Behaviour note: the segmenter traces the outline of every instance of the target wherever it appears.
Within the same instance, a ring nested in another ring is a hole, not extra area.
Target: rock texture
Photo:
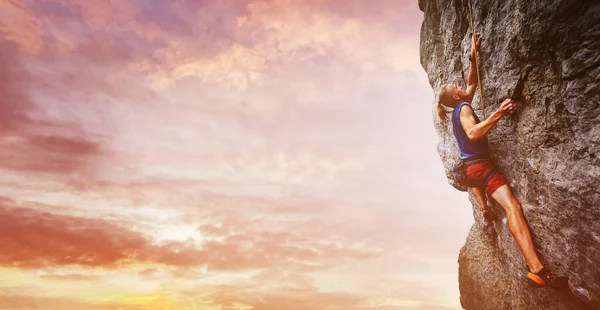
[[[473,209],[475,222],[459,255],[459,282],[462,308],[476,310],[499,309],[600,309],[600,1],[568,0],[472,0],[475,31],[482,34],[483,40],[479,57],[486,116],[497,109],[501,101],[510,96],[518,102],[518,111],[499,122],[488,138],[497,163],[520,202],[532,232],[534,241],[544,264],[569,277],[571,293],[560,293],[547,289],[533,289],[527,286],[526,277],[527,267],[519,249],[508,228],[504,211],[496,203],[491,206],[500,218],[487,228],[477,207]],[[471,38],[467,0],[419,0],[419,6],[424,13],[421,35],[421,62],[436,96],[443,83],[463,82],[463,73],[467,79]],[[449,121],[441,123],[433,108],[432,113],[439,137],[438,152],[446,168],[450,169],[456,161],[458,152]],[[482,117],[481,103],[478,91],[473,104],[478,115]],[[475,206],[476,200],[469,194],[470,201]]]

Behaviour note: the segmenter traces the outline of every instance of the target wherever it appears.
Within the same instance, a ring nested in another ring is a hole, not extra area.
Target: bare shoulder
[[[473,110],[469,104],[465,104],[461,106],[460,115],[463,116],[468,116],[473,115]]]
[[[467,126],[474,125],[476,122],[475,115],[473,110],[471,106],[467,104],[466,104],[461,107],[461,108],[459,116],[460,120],[463,125],[463,126]],[[468,127],[464,129],[468,129]]]

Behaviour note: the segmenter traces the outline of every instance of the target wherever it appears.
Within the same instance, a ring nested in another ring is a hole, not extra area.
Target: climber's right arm
[[[484,121],[477,123],[473,111],[469,105],[463,105],[460,112],[460,120],[464,130],[470,140],[474,142],[486,136],[491,130],[500,120],[504,116],[511,114],[514,110],[514,102],[510,99],[506,99],[494,113]]]

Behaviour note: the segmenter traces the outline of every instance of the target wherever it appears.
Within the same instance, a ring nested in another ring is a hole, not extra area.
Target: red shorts
[[[486,174],[492,167],[492,163],[488,161],[469,165],[466,170],[467,184],[478,184],[484,181],[483,179]],[[495,172],[490,178],[485,188],[485,192],[490,196],[500,187],[507,184],[503,176],[499,172]]]

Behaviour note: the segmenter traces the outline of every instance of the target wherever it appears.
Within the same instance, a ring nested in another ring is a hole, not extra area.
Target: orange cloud
[[[124,310],[134,310],[149,309],[136,305],[131,305],[123,303],[117,303],[113,302],[109,303],[95,303],[82,301],[74,299],[62,298],[54,298],[35,296],[13,295],[7,295],[0,293],[0,309],[10,309],[17,310],[36,309],[59,310],[71,309],[94,310],[113,310],[117,309]]]
[[[16,1],[2,1],[0,4],[0,9],[3,13],[3,17],[0,21],[0,32],[5,39],[15,43],[20,48],[29,53],[35,53],[42,47],[42,40],[41,40],[43,29],[39,24],[37,18],[28,12],[27,8],[26,1],[22,0]],[[0,51],[4,49],[0,47]]]
[[[0,211],[0,228],[3,247],[0,250],[0,265],[26,268],[37,268],[48,265],[61,265],[76,264],[94,266],[116,265],[119,261],[134,258],[143,250],[147,243],[145,239],[136,234],[101,220],[88,219],[57,215],[32,209],[1,206]]]
[[[218,309],[237,310],[241,309],[256,310],[278,310],[282,309],[299,310],[309,309],[314,310],[336,309],[353,310],[395,310],[399,309],[414,310],[452,310],[456,308],[442,306],[431,302],[423,302],[412,299],[401,292],[396,295],[379,291],[374,293],[365,291],[357,292],[341,292],[322,289],[309,285],[286,286],[289,282],[289,277],[279,275],[278,279],[269,284],[261,281],[246,285],[223,285],[184,291],[194,305],[203,305],[207,307],[213,306]],[[393,286],[410,290],[407,283],[400,284],[390,280],[383,288]],[[426,295],[432,293],[430,289],[425,288],[422,293]],[[277,280],[279,285],[271,287]],[[297,285],[303,281],[296,281]],[[292,274],[291,278],[298,277]],[[430,300],[436,300],[433,296]]]
[[[24,268],[35,268],[58,265],[77,265],[93,267],[114,268],[144,262],[183,267],[206,265],[209,270],[236,270],[269,268],[271,266],[284,266],[293,270],[312,270],[326,268],[332,266],[341,259],[363,259],[371,257],[377,253],[367,249],[346,247],[336,242],[325,242],[291,233],[276,233],[256,231],[242,222],[238,222],[236,226],[225,226],[228,230],[215,235],[215,227],[203,226],[215,238],[203,240],[201,246],[183,242],[171,242],[156,244],[146,236],[117,224],[103,220],[56,214],[25,207],[14,207],[8,202],[0,206],[0,238],[4,246],[0,249],[0,265]]]

